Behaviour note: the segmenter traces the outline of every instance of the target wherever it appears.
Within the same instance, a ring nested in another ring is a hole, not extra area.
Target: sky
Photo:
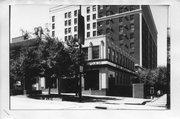
[[[17,37],[21,35],[20,29],[23,29],[32,32],[34,31],[34,27],[41,26],[45,27],[45,23],[48,23],[50,19],[49,12],[49,8],[53,6],[51,5],[12,5],[11,10],[11,38]],[[158,66],[162,66],[166,65],[167,53],[167,42],[166,44],[167,36],[167,11],[168,7],[164,5],[158,6],[159,5],[157,5],[150,6],[151,8],[152,13],[158,33],[157,46],[158,44],[158,52],[157,57],[158,55],[158,60],[157,62]]]

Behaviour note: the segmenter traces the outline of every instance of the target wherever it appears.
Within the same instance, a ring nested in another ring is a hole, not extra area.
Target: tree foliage
[[[58,77],[59,81],[62,76],[77,76],[79,63],[78,65],[79,57],[79,50],[75,41],[72,41],[66,44],[69,47],[65,47],[64,43],[59,41],[58,39],[52,38],[46,35],[45,40],[37,39],[39,38],[36,39],[40,41],[35,44],[35,45],[27,47],[19,47],[12,50],[11,49],[10,56],[10,79],[13,85],[14,81],[19,80],[28,82],[29,86],[31,86],[31,85],[37,77],[46,77],[46,78],[49,82],[49,92],[50,94],[51,83],[52,85],[52,80],[57,79]]]

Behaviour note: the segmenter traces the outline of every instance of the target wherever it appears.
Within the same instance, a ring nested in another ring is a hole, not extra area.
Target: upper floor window
[[[103,9],[103,5],[99,5],[99,9]]]
[[[77,18],[75,18],[74,21],[74,25],[78,24],[77,23]]]
[[[71,31],[71,28],[68,28],[68,33],[72,32]]]
[[[52,24],[52,29],[55,29],[55,23]]]
[[[96,27],[96,22],[94,22],[93,25],[93,29],[97,28]]]
[[[52,22],[55,22],[55,16],[52,16]]]
[[[90,37],[90,32],[87,32],[87,37]]]
[[[88,48],[87,47],[82,49],[84,55],[84,59],[87,60],[88,60]]]
[[[134,15],[130,15],[130,20],[133,20],[134,19]]]
[[[77,10],[74,11],[74,15],[76,18],[77,14]]]
[[[93,36],[96,36],[96,31],[93,31]]]
[[[71,20],[69,20],[68,23],[68,25],[71,25]]]
[[[67,18],[67,13],[65,13],[65,18]]]
[[[130,10],[134,10],[134,6],[132,4],[130,7]]]
[[[90,15],[88,15],[87,18],[87,22],[90,21]]]
[[[99,18],[103,17],[103,12],[99,12],[98,16]]]
[[[97,19],[96,18],[96,14],[93,14],[93,20]]]
[[[55,31],[52,31],[52,37],[55,37]]]
[[[123,12],[123,8],[121,6],[119,9],[119,13],[122,13]]]
[[[130,35],[130,39],[134,38],[134,33],[131,33]]]
[[[87,7],[87,13],[90,13],[90,7]]]
[[[71,12],[68,13],[68,18],[71,18]]]
[[[67,19],[65,22],[65,26],[67,26]]]
[[[119,22],[123,22],[123,17],[120,17],[119,20]]]
[[[90,24],[87,24],[87,30],[91,29],[90,28]]]
[[[98,59],[99,57],[99,46],[93,46],[92,49],[92,58],[94,59]]]
[[[93,5],[93,11],[96,11],[96,5]]]
[[[131,24],[130,27],[131,31],[134,31],[135,27],[134,28],[134,24]]]
[[[77,30],[77,26],[74,27],[74,32],[78,31]]]
[[[65,30],[65,34],[67,34],[68,30],[67,32],[67,27]]]
[[[67,36],[65,36],[65,41],[67,41]]]

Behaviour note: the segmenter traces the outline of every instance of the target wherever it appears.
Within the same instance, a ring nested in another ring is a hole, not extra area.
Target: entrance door
[[[99,71],[98,70],[95,70],[91,71],[87,71],[85,77],[85,90],[89,90],[90,89],[95,90],[99,90]]]

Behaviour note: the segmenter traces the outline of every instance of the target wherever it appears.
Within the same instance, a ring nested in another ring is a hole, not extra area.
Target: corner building
[[[152,16],[150,10],[149,6],[129,5],[93,5],[89,6],[82,6],[81,10],[82,10],[81,14],[85,17],[85,43],[83,46],[83,51],[86,54],[85,59],[88,65],[87,66],[82,81],[83,94],[113,95],[131,96],[132,92],[132,85],[131,81],[135,74],[135,67],[133,66],[148,68],[155,68],[157,65],[157,44],[156,46],[157,33]],[[61,40],[65,41],[77,37],[77,18],[79,10],[79,6],[56,6],[51,8],[50,7],[51,25],[52,23],[51,34],[52,36],[57,37]],[[149,15],[143,15],[145,14],[151,14]]]

